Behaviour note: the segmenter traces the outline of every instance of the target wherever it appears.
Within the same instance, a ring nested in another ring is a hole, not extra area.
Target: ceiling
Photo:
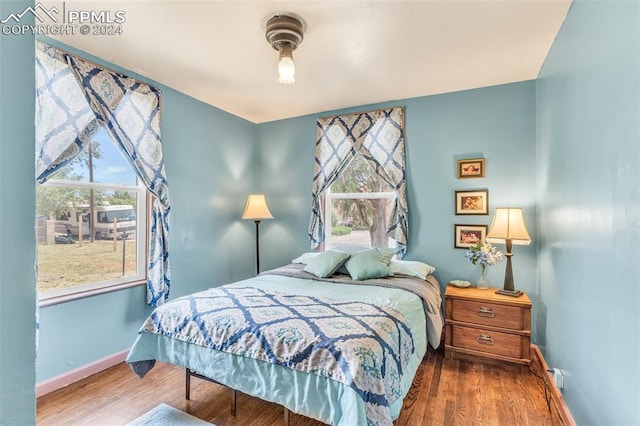
[[[196,1],[167,1],[137,0],[125,1],[41,1],[44,6],[70,10],[126,12],[121,35],[70,35],[53,37],[67,44],[142,75],[251,122],[259,123],[353,106],[456,91],[527,80],[536,78],[569,8],[571,0],[400,0]],[[303,18],[306,24],[304,40],[294,54],[296,82],[290,85],[279,84],[277,74],[278,53],[265,40],[265,22],[277,13],[292,13]]]

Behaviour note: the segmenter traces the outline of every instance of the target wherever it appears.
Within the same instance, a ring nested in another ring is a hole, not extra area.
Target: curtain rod
[[[317,121],[318,120],[324,120],[346,115],[354,115],[365,114],[378,111],[393,109],[399,108],[400,109],[404,112],[405,107],[403,106],[396,106],[392,107],[384,108],[379,108],[362,111],[352,112],[354,113],[338,114],[328,116],[318,117]]]

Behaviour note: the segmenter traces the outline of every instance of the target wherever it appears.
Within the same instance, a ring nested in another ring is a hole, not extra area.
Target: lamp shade
[[[492,243],[504,243],[508,240],[511,240],[512,244],[521,245],[529,245],[531,240],[524,221],[521,208],[496,208],[490,229],[486,237],[486,241]]]
[[[273,217],[267,206],[266,199],[264,194],[250,194],[248,197],[247,203],[241,218],[244,220],[252,220],[273,219]]]

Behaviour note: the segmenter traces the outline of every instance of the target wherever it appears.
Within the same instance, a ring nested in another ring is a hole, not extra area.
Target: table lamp
[[[529,245],[531,240],[524,222],[522,208],[496,208],[494,214],[493,221],[485,240],[490,243],[506,244],[506,252],[507,262],[505,275],[504,288],[496,291],[495,293],[515,297],[521,296],[522,291],[514,289],[514,285],[511,258],[513,255],[511,252],[513,244],[520,245]]]

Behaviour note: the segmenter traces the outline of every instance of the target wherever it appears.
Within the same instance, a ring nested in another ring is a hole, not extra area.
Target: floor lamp
[[[490,243],[506,244],[506,252],[507,262],[505,275],[504,288],[496,291],[495,293],[515,297],[521,296],[522,291],[514,289],[514,285],[511,258],[513,255],[511,252],[513,244],[520,245],[530,245],[531,239],[525,225],[521,208],[496,208],[490,229],[486,237],[486,241]]]
[[[245,208],[245,209],[242,215],[242,220],[254,220],[256,227],[256,274],[260,274],[259,247],[259,224],[262,219],[273,219],[273,217],[267,206],[266,199],[264,194],[249,194]]]

